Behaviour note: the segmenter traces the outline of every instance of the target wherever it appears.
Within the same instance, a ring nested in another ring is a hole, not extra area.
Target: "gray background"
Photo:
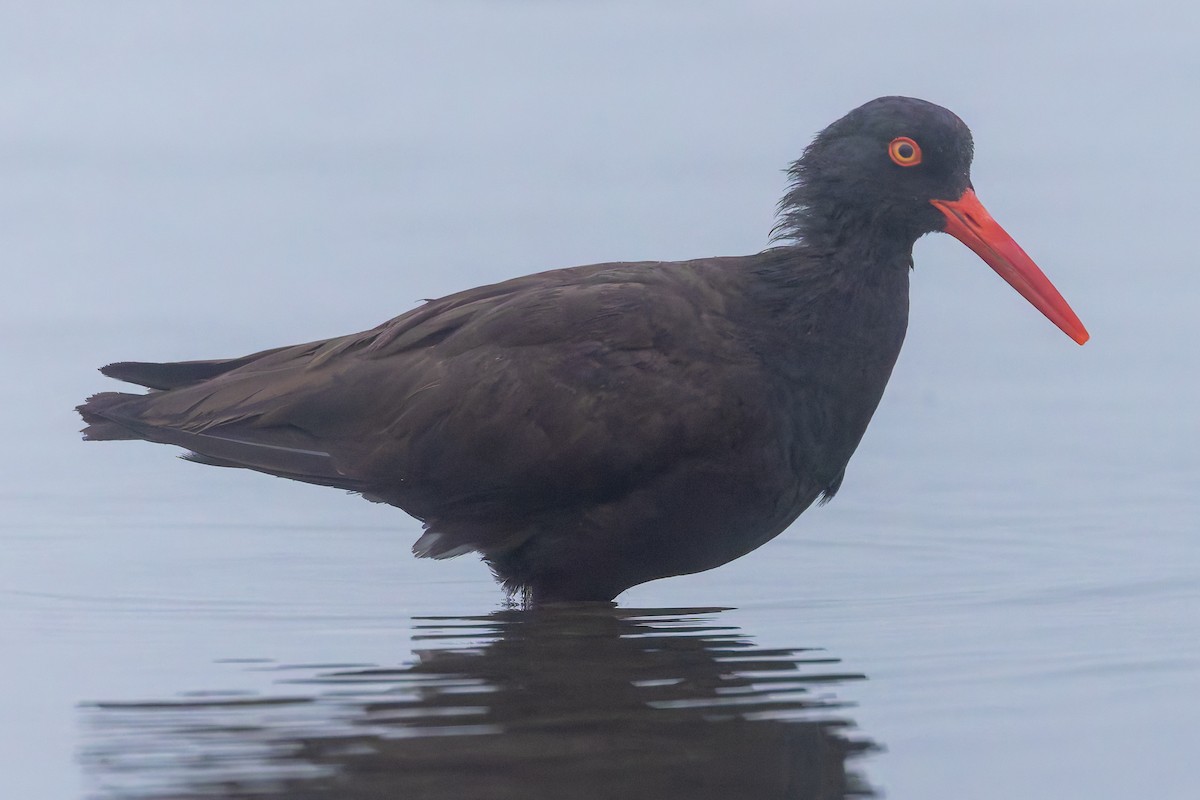
[[[0,7],[0,334],[5,369],[0,534],[0,715],[13,730],[0,753],[7,794],[66,798],[80,793],[78,702],[167,696],[215,685],[271,692],[262,679],[214,665],[216,659],[256,655],[285,660],[403,660],[412,614],[480,614],[501,604],[485,568],[468,558],[434,565],[407,556],[419,527],[400,512],[309,486],[177,463],[165,447],[80,444],[71,406],[110,383],[92,370],[108,361],[221,357],[370,327],[425,298],[539,269],[614,259],[674,259],[763,249],[787,164],[824,124],[876,95],[907,93],[949,106],[976,131],[975,187],[991,211],[1053,279],[1091,330],[1093,342],[1077,348],[949,236],[917,244],[910,336],[887,395],[836,499],[768,546],[720,571],[645,585],[620,598],[628,606],[717,605],[761,645],[822,646],[872,679],[844,690],[859,727],[889,750],[864,762],[868,778],[892,797],[1194,797],[1194,748],[1200,684],[1198,522],[1200,372],[1194,342],[1200,296],[1194,187],[1200,174],[1198,13],[1192,4],[1145,6],[1091,2],[937,3],[494,2],[11,4]]]

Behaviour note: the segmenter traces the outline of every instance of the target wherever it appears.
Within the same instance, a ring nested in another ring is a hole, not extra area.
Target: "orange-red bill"
[[[1090,338],[1084,326],[1059,292],[1025,252],[991,216],[978,199],[972,189],[968,188],[957,200],[932,200],[931,203],[946,216],[945,232],[957,238],[977,254],[1007,282],[1058,327],[1081,346]]]

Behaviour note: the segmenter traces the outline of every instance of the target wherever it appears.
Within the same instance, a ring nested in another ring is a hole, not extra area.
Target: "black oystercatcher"
[[[969,176],[973,146],[969,128],[952,112],[923,100],[888,96],[867,103],[823,130],[792,167],[776,235],[784,244],[754,255],[679,262],[606,263],[538,273],[436,299],[368,331],[221,361],[110,364],[103,374],[152,389],[148,394],[100,393],[81,406],[86,440],[141,439],[188,448],[191,460],[347,489],[401,508],[425,523],[413,552],[436,559],[478,551],[508,588],[534,602],[611,599],[627,588],[652,579],[710,569],[747,553],[779,534],[818,498],[832,498],[883,392],[905,336],[912,246],[925,233],[942,230],[961,240],[1080,345],[1089,335],[1061,295],[976,199]]]

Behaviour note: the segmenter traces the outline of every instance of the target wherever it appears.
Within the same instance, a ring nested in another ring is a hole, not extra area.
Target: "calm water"
[[[735,627],[720,624],[719,610],[622,610],[593,606],[536,611],[506,611],[471,618],[417,618],[414,622],[415,657],[402,666],[381,668],[373,664],[280,665],[268,659],[241,661],[236,666],[270,674],[280,694],[203,693],[170,701],[96,704],[85,712],[90,742],[82,754],[87,767],[105,775],[112,796],[207,796],[495,798],[652,796],[657,797],[839,797],[871,794],[856,767],[858,757],[875,746],[855,736],[837,685],[865,677],[838,671],[838,660],[824,653],[757,648]]]
[[[1200,790],[1193,750],[1200,733],[1200,372],[1194,341],[1200,294],[1195,242],[1200,14],[1192,7],[1009,3],[986,11],[951,3],[839,4],[800,12],[794,3],[610,3],[250,4],[48,4],[0,10],[0,234],[4,252],[0,328],[6,374],[0,469],[0,711],[5,795],[24,798],[245,796],[332,797],[840,797],[871,792],[895,798],[1194,798]],[[609,607],[529,614],[506,608],[481,563],[414,561],[408,551],[419,527],[401,513],[327,490],[178,462],[167,447],[81,444],[71,406],[110,383],[93,371],[110,360],[212,358],[366,328],[431,296],[543,268],[606,260],[746,253],[765,247],[784,167],[819,128],[861,102],[888,92],[920,95],[953,108],[976,130],[975,188],[994,214],[1043,266],[1089,326],[1094,341],[1078,349],[948,236],[918,243],[910,336],[890,388],[837,498],[760,551],[717,571],[636,587]]]

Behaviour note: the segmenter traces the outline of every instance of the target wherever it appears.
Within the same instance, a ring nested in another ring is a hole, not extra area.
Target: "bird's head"
[[[862,105],[823,130],[789,169],[791,184],[780,205],[780,217],[774,237],[804,241],[818,248],[855,248],[868,253],[873,249],[910,250],[916,239],[927,233],[941,230],[961,240],[1056,325],[1081,345],[1089,336],[1074,312],[1036,265],[990,215],[976,197],[969,177],[974,145],[969,128],[953,112],[927,101],[905,97],[882,97]]]

